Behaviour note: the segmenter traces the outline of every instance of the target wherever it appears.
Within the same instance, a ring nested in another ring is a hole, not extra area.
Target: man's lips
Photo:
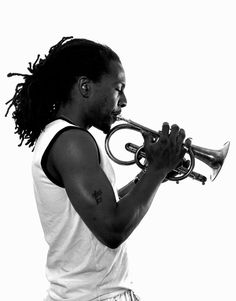
[[[121,111],[116,111],[118,112],[113,112],[112,115],[113,117],[117,118],[117,116],[121,115]]]
[[[117,116],[119,115],[116,115],[112,114],[111,116],[112,122],[118,121],[117,120]]]

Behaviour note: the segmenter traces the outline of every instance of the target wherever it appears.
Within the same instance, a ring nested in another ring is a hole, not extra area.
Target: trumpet
[[[201,174],[194,171],[195,163],[195,158],[201,161],[210,167],[212,171],[212,173],[210,177],[211,181],[214,181],[221,169],[228,152],[230,144],[228,140],[220,150],[214,150],[206,148],[191,144],[190,146],[183,145],[186,149],[186,153],[189,155],[190,159],[188,167],[183,166],[184,159],[181,165],[175,168],[171,173],[167,175],[166,180],[174,181],[177,183],[185,178],[189,177],[200,182],[204,185],[207,180],[207,177]],[[133,121],[129,119],[126,119],[119,115],[116,119],[119,121],[124,121],[125,123],[113,127],[107,135],[105,139],[105,149],[109,157],[116,163],[122,165],[131,165],[136,163],[140,168],[145,169],[147,166],[147,162],[141,164],[141,159],[146,159],[146,155],[144,150],[144,146],[139,146],[135,144],[131,143],[126,143],[125,148],[129,152],[134,154],[134,158],[131,160],[121,160],[114,156],[110,148],[110,139],[113,134],[118,131],[124,129],[128,129],[140,132],[146,131],[152,134],[154,139],[158,139],[160,135],[160,130],[159,132],[152,130],[149,128]]]

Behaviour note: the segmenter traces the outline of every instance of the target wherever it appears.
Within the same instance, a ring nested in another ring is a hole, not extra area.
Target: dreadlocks
[[[29,63],[28,70],[31,74],[9,73],[7,77],[16,76],[22,76],[25,82],[16,84],[14,97],[5,104],[9,105],[5,116],[7,116],[12,106],[16,107],[11,115],[15,122],[15,133],[19,135],[20,141],[20,147],[25,139],[26,143],[30,148],[34,145],[38,137],[47,124],[53,120],[61,104],[66,103],[69,99],[70,90],[78,77],[83,75],[95,82],[100,80],[101,76],[105,73],[109,72],[109,63],[111,60],[120,61],[119,57],[107,46],[85,39],[73,39],[73,37],[63,37],[57,44],[51,47],[48,54],[43,59],[38,55],[34,63]]]

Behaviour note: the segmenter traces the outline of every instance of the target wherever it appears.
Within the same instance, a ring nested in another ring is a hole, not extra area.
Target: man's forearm
[[[165,177],[165,175],[161,172],[154,172],[148,169],[147,171],[138,182],[123,198],[121,198],[117,205],[116,211],[115,221],[116,227],[116,232],[118,236],[121,243],[126,240],[133,231],[137,226],[145,215],[150,207],[157,190]]]

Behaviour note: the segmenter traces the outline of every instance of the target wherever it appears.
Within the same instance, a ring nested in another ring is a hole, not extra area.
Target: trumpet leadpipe
[[[144,131],[146,131],[153,134],[155,137],[159,137],[161,132],[159,130],[158,132],[151,129],[138,123],[133,121],[130,119],[128,119],[124,118],[120,115],[117,116],[117,121],[124,121],[129,124],[133,126],[141,132]]]

